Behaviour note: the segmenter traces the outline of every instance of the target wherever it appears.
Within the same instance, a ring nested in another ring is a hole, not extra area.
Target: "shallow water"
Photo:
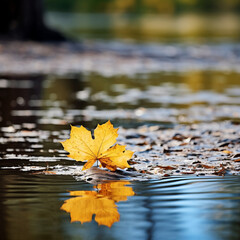
[[[130,77],[125,76],[105,77],[95,74],[83,74],[61,77],[52,75],[26,79],[0,79],[0,143],[1,166],[4,171],[10,167],[20,168],[24,166],[28,170],[27,166],[40,162],[45,169],[47,164],[54,165],[58,163],[62,165],[68,165],[69,161],[59,142],[68,138],[70,125],[83,125],[91,129],[95,128],[97,123],[102,123],[110,119],[116,127],[135,127],[143,125],[159,125],[165,129],[181,123],[202,123],[221,122],[227,120],[238,123],[240,119],[240,74],[235,73],[207,72],[169,73],[160,73],[141,75]]]
[[[1,213],[1,233],[2,239],[65,239],[158,239],[162,238],[167,239],[239,239],[240,207],[240,198],[239,177],[211,178],[186,178],[182,177],[142,182],[133,182],[127,187],[132,188],[135,194],[119,201],[112,195],[107,195],[108,202],[114,199],[121,220],[113,222],[112,228],[102,225],[98,225],[95,221],[83,223],[77,222],[71,222],[70,214],[60,209],[66,200],[78,198],[70,195],[69,191],[96,191],[91,184],[76,181],[72,176],[52,176],[20,174],[16,175],[0,175],[1,181],[0,209]],[[78,202],[80,208],[83,206]]]
[[[1,231],[2,239],[67,239],[154,239],[238,239],[239,235],[240,198],[239,177],[209,178],[188,178],[180,177],[153,181],[137,182],[129,183],[135,195],[129,194],[122,200],[107,194],[96,198],[106,198],[120,216],[120,221],[113,221],[111,228],[103,225],[99,226],[95,221],[80,224],[81,218],[76,222],[71,223],[70,212],[60,209],[66,200],[76,197],[84,198],[82,194],[71,197],[69,191],[74,195],[74,191],[96,191],[91,184],[79,181],[71,176],[51,176],[34,174],[52,167],[63,168],[76,163],[67,158],[59,142],[68,136],[70,123],[76,125],[81,124],[93,128],[98,121],[104,121],[109,118],[116,125],[127,127],[134,127],[145,124],[159,124],[164,127],[170,127],[175,124],[181,123],[221,121],[227,119],[234,121],[239,121],[240,111],[240,88],[239,75],[235,73],[229,74],[223,74],[216,72],[176,74],[155,74],[131,78],[120,76],[108,78],[93,74],[63,77],[50,76],[41,78],[37,81],[33,79],[1,80],[1,119],[0,172],[1,184],[0,197]]]
[[[124,126],[130,124],[158,122],[171,124],[182,123],[207,122],[227,120],[239,121],[240,117],[240,74],[234,72],[198,71],[178,73],[169,72],[167,73],[141,74],[132,77],[121,75],[117,75],[112,77],[108,77],[95,74],[83,74],[63,76],[42,76],[33,78],[21,79],[0,79],[0,99],[1,103],[0,108],[1,112],[0,121],[1,126],[8,126],[12,124],[24,124],[15,128],[27,128],[34,129],[37,125],[38,129],[59,130],[65,128],[66,123],[77,124],[86,124],[91,128],[95,127],[95,123],[100,119],[105,120],[110,119]]]

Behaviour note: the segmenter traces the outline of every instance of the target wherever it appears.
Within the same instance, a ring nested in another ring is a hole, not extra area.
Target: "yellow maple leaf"
[[[94,131],[94,140],[92,137],[91,132],[82,126],[80,127],[71,126],[70,138],[63,142],[61,142],[65,150],[71,153],[67,156],[78,161],[87,161],[83,168],[85,170],[93,166],[95,161],[99,160],[102,166],[107,168],[112,171],[115,171],[117,167],[122,169],[130,167],[127,161],[133,156],[133,152],[125,149],[126,146],[117,145],[119,144],[114,145],[118,136],[118,128],[114,130],[114,128],[110,121],[109,121],[104,124],[96,126],[98,127]]]

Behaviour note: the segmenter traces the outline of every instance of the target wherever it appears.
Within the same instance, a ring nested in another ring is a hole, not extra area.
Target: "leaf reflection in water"
[[[70,196],[77,196],[74,198],[67,199],[61,207],[61,209],[69,213],[71,218],[71,222],[76,222],[78,221],[82,223],[87,222],[91,222],[94,214],[95,214],[95,220],[99,225],[103,225],[111,227],[114,222],[118,222],[120,219],[120,215],[117,209],[115,202],[123,201],[127,201],[127,197],[135,194],[131,186],[125,186],[131,183],[128,181],[116,181],[112,182],[108,182],[100,184],[94,187],[97,191],[70,191]]]

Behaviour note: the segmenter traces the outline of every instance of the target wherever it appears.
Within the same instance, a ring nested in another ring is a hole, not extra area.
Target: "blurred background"
[[[0,42],[0,69],[1,113],[0,120],[4,127],[18,122],[29,121],[30,116],[36,115],[34,121],[38,123],[50,123],[58,117],[59,122],[66,121],[70,124],[89,124],[89,127],[94,127],[96,122],[110,119],[120,125],[133,126],[140,124],[170,124],[229,120],[240,121],[240,82],[239,78],[240,68],[240,0],[167,0],[90,0],[86,1],[74,0],[8,0],[3,0],[0,17],[6,20],[0,22],[0,32],[10,33],[10,39]],[[44,109],[40,114],[32,111],[23,119],[24,113],[17,110]],[[55,116],[46,117],[53,108],[57,111]],[[9,41],[24,38],[27,42]],[[56,40],[58,44],[48,43]],[[22,94],[15,88],[21,88]],[[31,82],[26,86],[26,79]]]
[[[233,41],[239,40],[240,34],[240,0],[166,0],[104,0],[100,1],[96,0],[81,1],[77,0],[44,0],[45,6],[47,11],[46,20],[48,24],[59,29],[68,35],[80,39],[85,38],[116,39],[140,41],[210,41],[222,41],[227,39]]]

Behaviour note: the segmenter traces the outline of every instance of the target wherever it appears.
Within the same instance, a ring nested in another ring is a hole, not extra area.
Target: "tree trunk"
[[[58,32],[47,27],[44,22],[43,15],[44,15],[43,2],[42,0],[1,0],[0,7],[0,36],[7,38],[21,39],[24,40],[47,41],[62,41],[66,40],[64,36]]]

